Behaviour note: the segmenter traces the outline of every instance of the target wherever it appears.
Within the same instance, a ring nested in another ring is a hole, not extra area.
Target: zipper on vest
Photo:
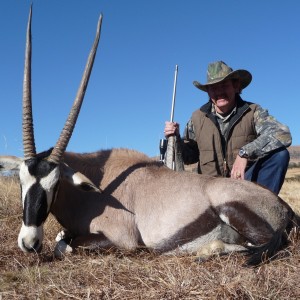
[[[228,171],[226,158],[224,156],[223,163],[223,168],[224,170],[223,177],[227,177],[227,173]]]

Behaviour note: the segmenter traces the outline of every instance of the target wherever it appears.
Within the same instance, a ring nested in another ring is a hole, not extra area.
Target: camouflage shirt
[[[242,147],[246,152],[249,156],[250,159],[256,159],[264,156],[270,152],[279,148],[286,147],[290,146],[292,141],[291,134],[289,128],[285,125],[276,120],[273,116],[269,115],[268,110],[261,107],[262,106],[257,105],[257,109],[254,113],[254,118],[255,130],[257,135],[256,139]],[[228,121],[235,113],[235,109],[231,114],[225,118],[217,115],[215,111],[213,104],[212,107],[212,113],[217,116],[218,122],[220,126],[220,132],[222,136],[223,144],[226,143],[224,137],[226,134]],[[183,140],[192,140],[196,141],[195,136],[194,128],[193,123],[191,118],[187,124],[184,131]]]

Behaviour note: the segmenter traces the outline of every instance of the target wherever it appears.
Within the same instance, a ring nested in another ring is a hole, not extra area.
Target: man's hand
[[[173,135],[177,135],[178,136],[180,131],[179,130],[179,124],[175,122],[170,122],[166,121],[165,123],[164,134],[166,138]]]
[[[244,177],[247,164],[247,158],[241,158],[238,154],[236,158],[236,159],[233,165],[231,172],[231,178],[238,179],[240,179],[244,180]]]

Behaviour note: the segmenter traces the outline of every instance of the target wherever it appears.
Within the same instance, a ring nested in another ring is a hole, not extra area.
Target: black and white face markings
[[[44,159],[47,155],[47,151],[23,162],[20,168],[20,177],[23,211],[23,221],[18,240],[18,244],[21,249],[26,252],[35,251],[39,250],[43,239],[43,225],[48,215],[57,188],[58,182],[60,176],[59,165],[48,161]]]

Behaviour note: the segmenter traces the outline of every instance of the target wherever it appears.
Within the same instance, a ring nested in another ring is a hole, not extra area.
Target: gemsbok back
[[[251,182],[200,175],[188,172],[176,172],[169,169],[159,162],[137,151],[125,149],[115,149],[82,154],[66,152],[66,148],[71,137],[81,106],[92,68],[100,36],[102,17],[100,15],[95,39],[74,104],[59,138],[53,149],[36,154],[33,127],[31,92],[31,20],[32,10],[30,9],[27,31],[23,96],[23,137],[24,159],[13,157],[1,157],[1,164],[7,169],[9,165],[19,169],[23,210],[23,220],[18,239],[18,245],[24,252],[37,252],[41,250],[43,239],[43,225],[49,213],[53,214],[64,229],[56,248],[56,254],[82,246],[102,249],[117,248],[129,250],[145,247],[157,253],[174,254],[197,254],[201,257],[204,249],[223,254],[235,251],[243,251],[249,255],[248,264],[255,265],[272,258],[287,242],[287,236],[297,217],[286,203],[270,191]]]

